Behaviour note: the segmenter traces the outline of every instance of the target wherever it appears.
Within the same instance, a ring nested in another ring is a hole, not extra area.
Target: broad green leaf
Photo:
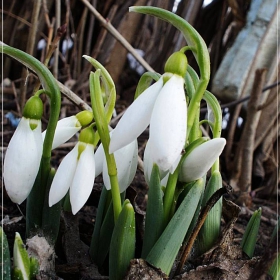
[[[6,235],[5,234],[2,227],[0,227],[0,238],[1,242],[0,247],[1,256],[0,254],[1,271],[0,276],[1,274],[3,278],[1,279],[6,280],[10,280],[11,278],[11,269],[10,254],[9,247]]]
[[[191,223],[204,188],[203,179],[199,179],[190,190],[179,207],[175,213],[173,217],[156,243],[145,260],[155,267],[162,269],[161,270],[168,275],[170,272],[176,257],[183,242],[185,236]]]
[[[16,232],[14,243],[13,252],[14,267],[15,269],[20,271],[24,280],[29,280],[30,274],[30,261],[29,257],[19,233]]]
[[[129,266],[130,260],[134,258],[135,248],[135,215],[133,207],[129,201],[130,200],[126,200],[123,205],[122,210],[117,220],[113,233],[110,246],[109,259],[109,280],[122,280]]]
[[[148,194],[148,199],[146,212],[145,225],[145,229],[143,241],[142,255],[141,256],[142,258],[146,258],[152,248],[162,233],[163,229],[163,198],[162,200],[163,194],[161,188],[160,172],[158,166],[154,164],[151,175]]]
[[[198,243],[197,241],[198,247],[199,255],[202,254],[212,248],[219,236],[220,232],[221,217],[222,207],[222,200],[220,199],[213,207],[209,212],[205,221],[198,235]],[[204,194],[202,204],[203,208],[207,203],[210,198],[218,189],[222,187],[222,179],[221,175],[219,171],[214,171],[211,175],[206,187]]]
[[[251,258],[253,257],[254,252],[257,239],[258,232],[260,224],[261,216],[262,209],[260,207],[259,209],[255,211],[249,221],[242,239],[241,246],[243,251]]]

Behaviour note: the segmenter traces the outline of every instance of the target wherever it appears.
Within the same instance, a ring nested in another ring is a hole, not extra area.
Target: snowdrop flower
[[[226,143],[226,140],[223,138],[214,138],[202,144],[197,147],[192,151],[190,153],[185,159],[182,164],[181,169],[179,176],[179,180],[183,182],[190,182],[198,179],[204,176],[214,163],[221,154]]]
[[[83,111],[77,114],[77,115],[64,118],[58,121],[52,145],[52,149],[54,149],[66,142],[76,133],[84,126],[88,125],[92,120],[93,116],[92,112],[88,111]],[[46,134],[45,130],[42,134],[43,140],[44,140]]]
[[[78,142],[74,148],[62,161],[56,173],[52,183],[49,195],[49,205],[50,207],[60,201],[66,194],[70,188],[70,201],[72,209],[72,213],[75,215],[83,206],[86,202],[92,190],[94,184],[95,174],[94,144],[93,146],[94,133],[91,127],[89,127],[81,131]]]
[[[132,182],[136,172],[138,160],[138,146],[136,138],[134,141],[122,148],[113,153],[114,155],[116,163],[118,173],[117,173],[120,191],[120,193],[124,192],[131,183]],[[95,155],[96,162],[95,175],[98,176],[102,172],[104,184],[107,190],[111,189],[110,178],[109,178],[107,165],[104,152],[102,143],[98,148]]]
[[[128,144],[138,137],[147,127],[150,123],[150,155],[152,163],[156,163],[162,172],[168,171],[170,169],[174,170],[177,167],[173,165],[178,162],[178,158],[184,146],[186,138],[187,108],[184,89],[184,77],[187,67],[187,61],[184,53],[176,52],[169,59],[166,64],[165,69],[166,73],[153,85],[144,91],[132,104],[127,110],[118,124],[112,134],[110,145],[110,153],[112,153]]]
[[[41,119],[43,111],[43,105],[41,99],[37,96],[32,96],[27,102],[24,108],[23,116],[7,148],[4,163],[4,172],[3,174],[6,191],[13,202],[20,204],[27,198],[33,186],[39,169],[43,147],[43,143],[41,135]]]

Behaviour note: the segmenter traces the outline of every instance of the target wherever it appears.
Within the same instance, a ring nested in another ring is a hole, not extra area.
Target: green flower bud
[[[168,58],[168,59],[165,65],[164,71],[167,72],[171,73],[176,74],[184,78],[187,70],[188,61],[187,58],[184,53],[183,53],[179,51],[174,53]]]
[[[93,144],[95,139],[95,136],[92,126],[90,126],[86,128],[81,131],[79,137],[79,142],[83,142],[87,144]]]
[[[30,119],[41,120],[43,113],[43,103],[41,99],[37,96],[32,96],[26,103],[24,108],[23,111],[23,116],[28,119]]]
[[[76,117],[80,123],[82,127],[89,125],[92,122],[93,118],[93,113],[87,110],[80,112],[77,114],[76,113]]]

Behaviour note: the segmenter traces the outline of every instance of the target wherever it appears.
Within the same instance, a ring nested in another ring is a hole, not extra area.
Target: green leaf
[[[30,261],[29,257],[19,233],[17,231],[16,233],[14,242],[13,253],[14,267],[17,269],[21,271],[23,279],[25,280],[29,280],[30,274]]]
[[[25,279],[22,272],[19,268],[15,268],[15,266],[12,271],[12,279],[15,280],[26,280],[26,277]]]
[[[212,121],[210,118],[210,120],[213,124],[213,130],[212,128],[213,137],[215,138],[219,138],[221,135],[222,117],[222,113],[220,105],[217,99],[211,92],[207,91],[204,92],[203,98],[207,103],[207,104],[210,108],[214,117]]]
[[[279,280],[280,278],[280,260],[279,255],[278,253],[272,264],[268,272],[268,274],[272,276],[273,278],[273,280]]]
[[[259,209],[255,211],[249,221],[242,239],[241,246],[243,251],[251,258],[252,258],[254,253],[257,237],[260,224],[261,216],[262,209],[260,207]]]
[[[1,239],[0,250],[1,254],[0,255],[1,271],[0,275],[1,274],[3,278],[1,279],[6,280],[10,280],[11,278],[11,271],[10,254],[9,247],[6,235],[1,226],[0,229],[0,241]]]
[[[201,179],[203,179],[203,192],[201,196],[198,204],[194,215],[188,230],[185,236],[184,240],[184,244],[186,244],[188,241],[194,229],[198,219],[200,213],[203,197],[204,190],[206,182],[206,176],[205,176]],[[180,194],[178,198],[177,207],[179,207],[186,196],[196,182],[197,181],[195,181],[185,184],[185,188],[184,189]]]
[[[156,267],[161,269],[164,273],[169,274],[182,243],[187,232],[196,210],[202,194],[204,187],[203,179],[199,179],[190,190],[177,210],[161,236],[152,249],[146,259],[147,262]]]
[[[143,239],[142,258],[146,258],[152,248],[162,233],[164,224],[163,223],[164,219],[163,210],[163,198],[162,200],[163,194],[161,188],[160,172],[158,167],[155,163],[153,166],[149,187],[145,223],[145,230]]]
[[[114,217],[113,206],[112,202],[111,202],[109,207],[104,218],[100,231],[100,234],[98,242],[98,246],[97,255],[95,261],[98,266],[98,267],[102,266],[109,252],[109,249],[112,236],[114,228]]]
[[[213,207],[209,212],[205,221],[198,235],[197,246],[198,244],[198,254],[200,255],[209,250],[214,245],[218,238],[220,233],[221,216],[222,210],[222,200],[220,199]],[[211,175],[206,187],[203,198],[202,203],[202,207],[204,207],[210,198],[216,191],[222,187],[222,179],[221,175],[219,171],[214,171]]]
[[[102,190],[98,205],[97,214],[94,226],[94,229],[91,241],[89,252],[91,257],[94,261],[96,263],[97,263],[98,257],[98,250],[99,244],[100,232],[104,217],[107,210],[107,202],[109,198],[111,199],[111,195],[110,197],[111,191],[107,191],[105,187],[103,187]]]
[[[44,232],[49,238],[48,240],[54,245],[56,241],[59,232],[60,222],[61,205],[61,201],[57,203],[51,207],[49,207],[48,200],[48,194],[45,198],[43,211],[42,218],[42,228]],[[46,187],[46,193],[49,193],[50,188],[54,177],[55,175],[55,169],[51,168],[48,179]]]
[[[37,279],[34,277],[38,274],[39,270],[39,263],[37,259],[33,257],[30,257],[30,279]]]
[[[194,87],[194,89],[196,89],[199,83],[199,77],[198,75],[193,68],[189,65],[188,64],[187,71],[187,75],[192,82],[192,83]]]
[[[126,200],[123,205],[122,210],[118,218],[114,229],[110,246],[109,259],[109,280],[121,280],[123,279],[128,268],[130,260],[134,258],[135,248],[135,215],[133,207],[129,201],[130,200]]]
[[[106,89],[105,91],[107,95],[107,101],[105,106],[105,110],[106,118],[108,124],[111,119],[114,110],[116,99],[116,90],[114,82],[112,78],[109,73],[103,65],[93,58],[86,55],[82,56],[91,63],[96,69],[100,69],[101,71],[101,78],[104,79],[105,83],[104,82]]]

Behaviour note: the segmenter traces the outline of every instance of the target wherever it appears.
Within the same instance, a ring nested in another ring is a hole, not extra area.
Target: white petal
[[[103,162],[107,160],[105,160],[105,155],[102,143],[101,143],[97,149],[95,153],[95,177],[99,176],[102,172],[103,168]]]
[[[149,185],[151,174],[153,166],[154,161],[152,157],[151,147],[150,142],[150,140],[148,140],[145,148],[143,161],[144,169],[144,173],[145,179],[148,185]],[[167,175],[168,171],[164,171],[160,169],[160,179],[162,179]]]
[[[94,146],[90,144],[87,144],[86,148],[81,154],[79,159],[74,177],[70,189],[70,201],[72,209],[72,213],[75,215],[83,206],[86,202],[90,195],[94,184],[95,174]]]
[[[3,172],[5,187],[8,194],[12,201],[19,204],[25,200],[29,194],[35,181],[39,168],[42,152],[43,144],[41,136],[41,123],[39,120],[36,129],[31,130],[29,124],[29,120],[23,117],[20,122],[8,146],[5,157],[4,164],[4,174]]]
[[[81,126],[76,116],[72,116],[70,117],[64,118],[58,121],[53,141],[52,148],[53,149],[57,148],[57,147],[66,142],[81,129]],[[45,130],[42,134],[43,140],[44,140],[46,132]]]
[[[150,143],[150,142],[148,139],[144,152],[143,160],[144,170],[144,176],[147,183],[148,185],[149,183],[151,174],[153,165],[153,162],[151,158]]]
[[[138,164],[138,143],[136,139],[134,142],[134,151],[130,167],[129,171],[129,175],[128,179],[127,186],[129,186],[133,180],[135,176]]]
[[[227,141],[223,138],[214,138],[202,144],[193,150],[186,158],[182,164],[181,171],[179,175],[180,181],[186,182],[190,182],[198,179],[205,175],[220,155]]]
[[[165,171],[169,169],[178,158],[185,144],[187,123],[187,108],[184,90],[184,81],[182,77],[175,75],[173,75],[164,86],[159,95],[156,101],[152,115],[150,125],[150,136],[152,157],[161,170]]]
[[[115,160],[116,162],[118,174],[118,179],[120,191],[121,192],[125,191],[132,181],[135,175],[137,167],[138,159],[138,147],[137,140],[135,140],[126,146],[118,150],[114,153]],[[103,178],[104,184],[107,190],[111,189],[110,179],[108,173],[108,171],[106,161],[104,161],[103,166]]]
[[[75,146],[64,158],[59,166],[52,183],[49,194],[49,204],[50,208],[52,206],[61,200],[66,194],[72,182],[75,172],[77,165],[78,149],[79,141]]]
[[[109,152],[112,153],[121,148],[127,145],[137,138],[149,125],[152,112],[156,99],[162,87],[163,83],[163,79],[161,77],[157,82],[143,92],[128,108],[114,130],[112,134],[110,145]]]

